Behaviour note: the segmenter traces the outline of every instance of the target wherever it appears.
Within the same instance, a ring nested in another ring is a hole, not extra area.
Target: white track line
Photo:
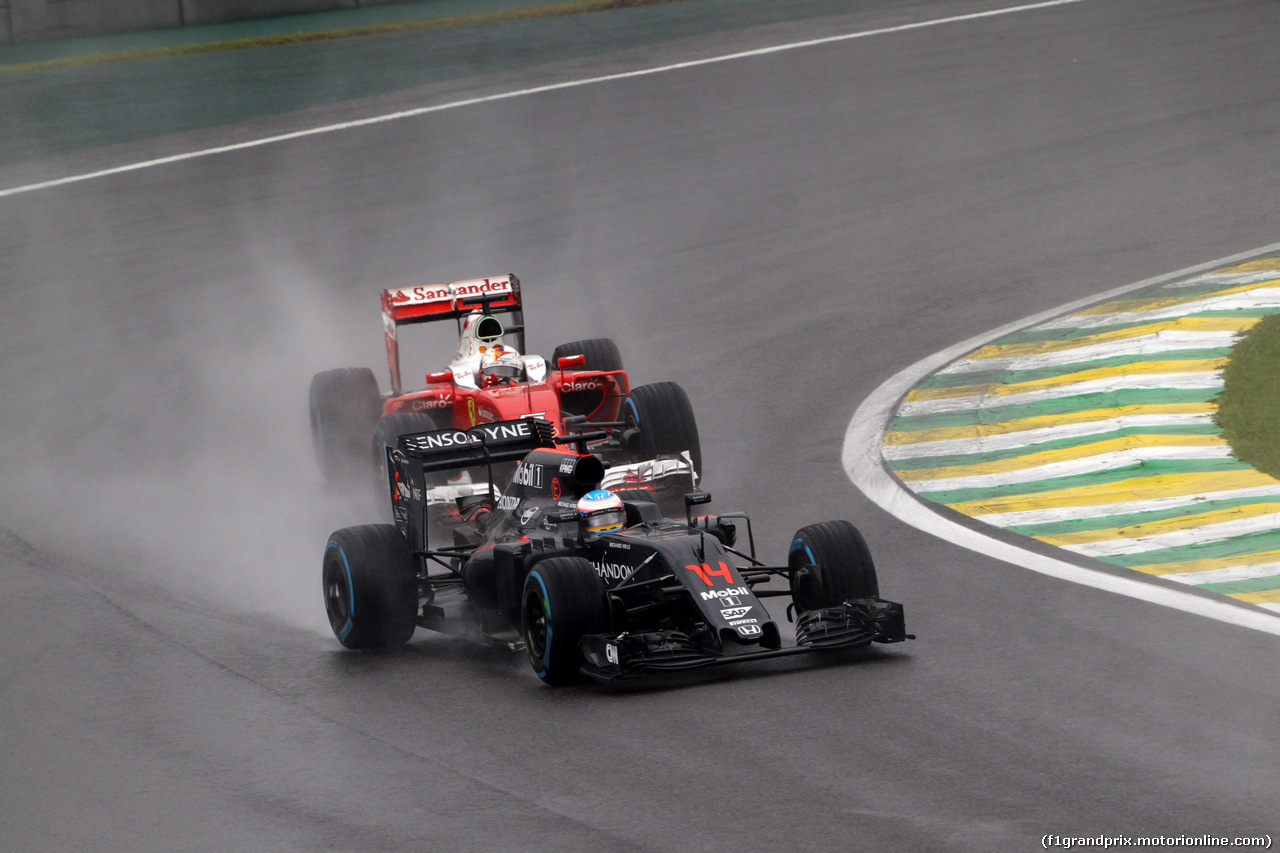
[[[1280,618],[1228,603],[1079,565],[1063,559],[1042,555],[944,517],[903,487],[885,468],[881,451],[883,435],[900,399],[921,381],[967,353],[1000,338],[1055,317],[1135,291],[1150,288],[1176,279],[1280,251],[1280,242],[1174,272],[1137,282],[1017,321],[965,341],[923,359],[888,379],[857,408],[847,430],[841,460],[850,479],[867,497],[893,515],[916,528],[976,552],[1053,577],[1272,634],[1280,635]]]
[[[522,89],[386,114],[179,154],[72,176],[0,190],[0,198],[43,190],[129,172],[318,135],[347,130],[461,108],[561,90],[675,71],[853,40],[1078,3],[1086,0],[1046,0],[1041,2],[808,40],[644,69]]]

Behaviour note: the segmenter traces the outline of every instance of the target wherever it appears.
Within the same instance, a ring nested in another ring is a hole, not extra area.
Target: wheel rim
[[[330,620],[331,626],[335,632],[342,631],[350,621],[351,610],[346,579],[344,573],[338,570],[332,560],[325,565],[324,583],[326,610]]]
[[[526,597],[524,619],[526,647],[531,661],[537,666],[541,666],[545,660],[549,638],[549,628],[545,603],[536,591],[530,591]]]

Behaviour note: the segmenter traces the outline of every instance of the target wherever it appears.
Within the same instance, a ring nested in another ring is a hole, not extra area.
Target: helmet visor
[[[486,376],[496,377],[506,379],[519,379],[523,373],[523,367],[517,364],[499,362],[495,362],[481,366],[482,373]]]
[[[621,529],[625,526],[626,516],[625,509],[621,508],[603,510],[584,517],[583,524],[585,532],[592,535],[599,535],[603,533]]]

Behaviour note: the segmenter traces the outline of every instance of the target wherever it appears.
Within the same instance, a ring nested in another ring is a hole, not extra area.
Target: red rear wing
[[[384,322],[388,329],[402,324],[456,318],[476,310],[497,311],[512,311],[521,308],[520,282],[513,274],[493,277],[464,280],[446,283],[386,289],[382,296]]]
[[[460,281],[389,289],[382,292],[382,310],[388,360],[393,394],[401,394],[399,346],[396,329],[401,325],[459,318],[474,311],[490,313],[516,313],[516,325],[512,330],[519,335],[519,349],[523,349],[523,319],[521,304],[520,282],[514,274]]]

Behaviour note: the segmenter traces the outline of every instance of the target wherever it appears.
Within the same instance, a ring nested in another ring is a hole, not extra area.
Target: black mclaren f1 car
[[[537,675],[548,684],[633,677],[650,670],[675,670],[907,639],[902,605],[879,598],[875,570],[864,539],[848,521],[829,521],[801,527],[790,541],[786,566],[769,566],[758,561],[750,521],[743,512],[696,516],[694,508],[711,500],[704,492],[685,495],[685,518],[666,518],[646,490],[597,491],[606,473],[604,462],[586,449],[602,435],[588,430],[555,437],[550,422],[528,418],[400,436],[386,451],[394,523],[343,528],[331,534],[323,555],[323,586],[327,613],[338,640],[349,649],[383,648],[407,643],[418,627],[524,648]],[[515,464],[506,489],[457,499],[467,527],[452,529],[453,544],[435,544],[425,495],[431,480],[466,468],[486,468],[486,482],[494,483],[493,469]],[[603,495],[618,508],[617,524],[602,532],[584,523],[579,501]],[[794,623],[795,645],[787,644],[761,599],[789,596],[786,617]],[[788,580],[787,590],[757,587],[776,577]],[[739,548],[739,530],[746,532],[747,546]]]

